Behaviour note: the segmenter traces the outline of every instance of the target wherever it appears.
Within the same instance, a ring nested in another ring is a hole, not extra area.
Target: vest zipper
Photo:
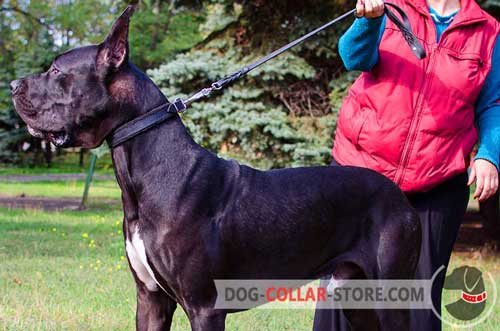
[[[424,96],[425,96],[428,88],[431,82],[430,80],[425,80],[420,91],[413,114],[408,133],[406,138],[398,167],[395,174],[394,181],[397,185],[401,186],[411,154],[416,137],[418,133],[418,129],[420,122]],[[432,52],[429,56],[429,63],[425,75],[426,77],[434,71],[435,61],[435,53],[439,48],[439,46],[450,32],[455,29],[464,26],[477,23],[486,20],[483,18],[479,18],[467,21],[462,21],[452,25],[443,32],[439,41],[433,47]],[[426,13],[427,18],[432,21],[432,18]]]
[[[405,142],[398,167],[395,176],[394,180],[397,185],[401,186],[404,176],[413,148],[418,132],[418,128],[420,123],[422,110],[423,110],[423,101],[432,80],[430,79],[425,79],[420,90],[414,110],[408,133]],[[435,44],[429,57],[429,63],[424,77],[428,77],[434,70],[435,64],[435,53],[439,46]]]

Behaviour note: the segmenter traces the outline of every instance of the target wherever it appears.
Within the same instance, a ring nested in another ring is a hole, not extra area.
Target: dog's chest
[[[148,290],[153,291],[157,291],[161,288],[163,289],[160,284],[157,280],[147,258],[144,242],[140,234],[139,228],[140,227],[136,226],[128,230],[130,230],[126,240],[126,250],[127,254],[130,264],[138,279],[145,285]]]

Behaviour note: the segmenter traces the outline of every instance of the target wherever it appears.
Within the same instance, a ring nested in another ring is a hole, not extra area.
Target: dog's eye
[[[55,67],[52,67],[49,72],[50,74],[55,75],[59,74],[60,72],[60,70]]]

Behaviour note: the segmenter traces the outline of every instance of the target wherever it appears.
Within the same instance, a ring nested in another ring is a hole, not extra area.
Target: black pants
[[[420,257],[415,277],[417,279],[431,279],[435,271],[443,265],[447,267],[458,232],[461,223],[466,210],[469,198],[469,189],[467,185],[467,174],[463,173],[441,184],[428,192],[411,194],[407,195],[410,202],[419,214],[422,228],[422,243]],[[350,329],[346,320],[341,310],[317,310],[315,314],[313,331],[346,331]],[[432,310],[413,310],[411,314],[411,330],[441,331],[441,321],[433,314]],[[441,294],[446,272],[442,271],[436,279],[432,293],[432,298],[434,305],[439,312],[441,311]],[[326,286],[329,280],[322,280],[322,286]],[[333,165],[337,165],[334,161]]]

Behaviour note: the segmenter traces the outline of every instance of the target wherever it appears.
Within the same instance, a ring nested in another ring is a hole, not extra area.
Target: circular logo
[[[484,273],[477,267],[467,265],[456,268],[446,276],[444,283],[442,297],[444,309],[450,315],[445,317],[444,311],[440,316],[434,306],[433,309],[434,313],[445,323],[456,328],[469,328],[483,322],[493,311],[497,298],[496,285],[492,276],[489,272]],[[444,265],[434,274],[433,279],[444,269]]]

